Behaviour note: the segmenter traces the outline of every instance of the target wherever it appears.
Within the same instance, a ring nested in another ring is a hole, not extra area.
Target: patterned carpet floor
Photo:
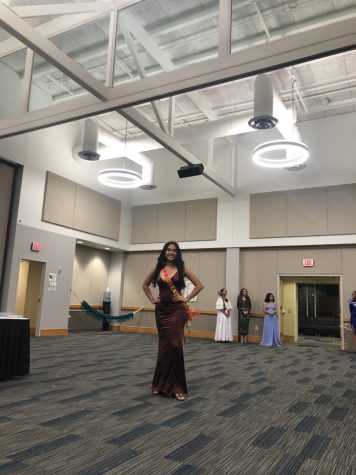
[[[171,398],[151,395],[150,389],[157,349],[157,336],[114,332],[74,333],[66,337],[31,338],[31,373],[26,377],[0,383],[0,474],[73,474],[77,475],[118,474],[279,474],[316,474],[351,475],[356,473],[356,354],[341,352],[336,346],[324,345],[316,346],[289,344],[281,349],[249,345],[217,343],[207,340],[188,339],[184,348],[189,392],[184,403]]]

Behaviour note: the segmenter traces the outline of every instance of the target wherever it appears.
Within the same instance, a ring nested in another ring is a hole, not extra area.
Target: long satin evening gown
[[[279,324],[278,319],[276,305],[275,303],[268,303],[265,307],[264,325],[263,326],[262,339],[260,345],[263,346],[273,346],[282,347],[282,344],[280,338]]]
[[[157,361],[152,384],[152,391],[156,391],[166,394],[187,393],[187,389],[185,373],[183,349],[183,341],[184,327],[187,317],[183,302],[172,302],[172,293],[167,283],[158,276],[157,282],[159,290],[160,303],[156,304],[155,311],[156,321],[159,338],[158,352]],[[172,281],[177,289],[180,291],[179,285],[178,272],[172,276]]]

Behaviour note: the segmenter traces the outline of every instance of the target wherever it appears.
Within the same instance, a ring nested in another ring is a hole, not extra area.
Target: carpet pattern
[[[184,403],[172,398],[150,395],[150,387],[156,358],[157,336],[114,332],[74,333],[66,337],[31,338],[31,371],[29,376],[0,383],[0,474],[73,474],[78,475],[131,474],[316,474],[351,475],[356,473],[356,354],[342,353],[337,347],[325,345],[315,346],[288,344],[282,349],[190,339],[184,347],[189,395]]]

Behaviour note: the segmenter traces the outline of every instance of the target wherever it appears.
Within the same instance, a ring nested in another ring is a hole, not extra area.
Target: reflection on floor
[[[335,347],[341,349],[341,338],[333,337],[311,336],[307,336],[299,335],[297,344],[301,346],[310,347],[322,347],[324,348],[329,346],[335,349]]]

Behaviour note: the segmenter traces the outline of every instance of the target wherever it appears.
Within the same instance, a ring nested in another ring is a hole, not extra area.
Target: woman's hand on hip
[[[181,294],[177,293],[178,294],[173,295],[172,300],[175,302],[181,302],[186,303],[186,300]]]

